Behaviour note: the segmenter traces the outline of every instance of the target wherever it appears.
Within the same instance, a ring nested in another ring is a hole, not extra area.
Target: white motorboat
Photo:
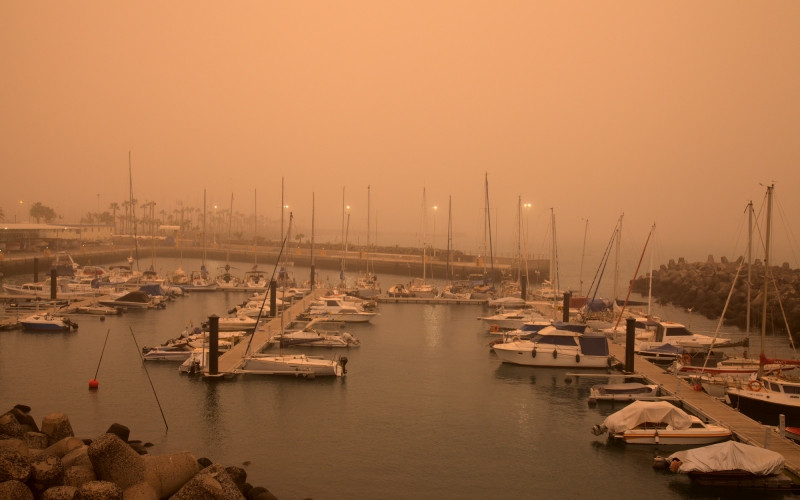
[[[340,377],[346,374],[345,366],[348,358],[342,356],[335,359],[326,359],[321,357],[302,354],[290,355],[276,354],[265,354],[257,353],[245,357],[242,361],[241,366],[234,371],[238,374],[267,375],[292,375],[297,377],[312,378],[319,376],[335,376]]]
[[[689,414],[667,401],[634,401],[629,405],[607,417],[602,424],[593,426],[592,432],[596,435],[607,433],[610,439],[630,444],[669,445],[704,445],[731,439],[732,433],[728,428],[718,425],[704,422],[697,417]]]
[[[669,344],[683,348],[698,348],[707,350],[713,348],[729,347],[741,344],[729,338],[716,337],[704,335],[691,332],[685,325],[679,323],[664,321],[658,321],[655,330],[647,330],[638,334],[635,351],[651,350],[664,344]]]
[[[488,323],[491,332],[495,333],[501,330],[511,330],[520,329],[526,322],[530,322],[536,320],[545,320],[542,316],[530,310],[518,309],[514,310],[501,311],[493,315],[480,317],[478,319]]]
[[[320,328],[323,325],[333,323],[340,323],[341,328],[345,325],[340,322],[331,322],[324,319],[313,319],[300,330],[285,332],[281,334],[273,336],[269,341],[270,344],[276,344],[282,347],[296,346],[311,347],[343,348],[360,346],[360,341],[348,332],[341,332],[334,330]]]
[[[325,317],[335,321],[356,322],[370,322],[378,313],[366,311],[361,307],[356,304],[337,297],[325,297],[313,302],[309,308],[308,313],[312,318],[317,317]]]
[[[223,332],[249,330],[255,329],[257,323],[256,318],[245,315],[238,315],[233,317],[222,317],[218,319],[218,331]]]
[[[66,317],[48,313],[42,314],[38,313],[24,318],[19,321],[25,330],[42,331],[67,331],[77,329],[78,325]]]
[[[604,335],[586,334],[573,331],[557,329],[554,325],[539,330],[530,340],[522,339],[493,344],[492,348],[502,362],[528,366],[551,367],[590,368],[604,368],[608,366],[609,360],[608,340]]]
[[[11,295],[20,295],[44,298],[50,298],[51,294],[51,281],[48,277],[44,282],[37,282],[25,283],[17,285],[11,284],[3,284],[3,288]],[[86,290],[84,289],[76,290],[68,286],[71,280],[66,278],[58,278],[56,285],[56,296],[59,298],[85,298],[94,296],[99,294],[98,289],[92,289]]]

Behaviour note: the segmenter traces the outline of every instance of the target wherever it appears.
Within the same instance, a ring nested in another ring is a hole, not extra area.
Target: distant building
[[[113,225],[91,224],[72,224],[0,223],[0,251],[40,251],[45,249],[56,250],[70,248],[76,248],[86,244],[97,244],[110,242],[112,238],[114,229]]]

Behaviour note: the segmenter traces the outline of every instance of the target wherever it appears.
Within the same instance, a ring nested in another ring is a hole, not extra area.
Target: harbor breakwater
[[[190,451],[161,455],[149,455],[145,449],[149,446],[138,441],[129,441],[129,429],[121,424],[112,424],[107,432],[93,439],[79,439],[75,437],[69,420],[64,413],[51,413],[44,417],[40,428],[30,414],[30,407],[17,405],[0,417],[0,498],[15,500],[39,499],[46,500],[113,500],[127,498],[154,500],[168,498],[175,500],[208,499],[221,499],[271,500],[276,498],[266,488],[253,486],[247,483],[247,473],[242,467],[217,465],[206,458],[197,459]]]
[[[753,262],[749,274],[747,265],[741,257],[732,262],[723,256],[718,262],[710,255],[705,262],[688,262],[684,259],[672,260],[652,271],[652,297],[660,303],[669,304],[699,313],[710,319],[718,319],[724,313],[723,324],[736,326],[747,331],[748,308],[750,312],[750,331],[760,331],[763,317],[764,287],[766,273],[764,263],[758,259]],[[769,273],[766,320],[768,334],[786,334],[787,330],[795,336],[800,327],[800,270],[791,269],[787,262],[779,266],[770,266]],[[646,296],[650,293],[651,281],[648,275],[636,277],[633,284],[633,291]]]

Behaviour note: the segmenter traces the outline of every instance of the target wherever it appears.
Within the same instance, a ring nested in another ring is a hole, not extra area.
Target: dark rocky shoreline
[[[190,451],[155,456],[147,453],[148,444],[129,440],[129,429],[121,424],[112,424],[107,432],[93,439],[77,439],[67,417],[64,413],[51,413],[42,418],[41,428],[37,425],[27,406],[17,405],[0,417],[0,498],[10,500],[60,500],[171,499],[175,500],[220,499],[273,500],[277,498],[265,488],[252,486],[247,481],[247,473],[242,467],[217,465],[206,458],[197,459]]]
[[[747,264],[740,258],[731,262],[723,256],[718,263],[710,255],[706,262],[689,263],[684,259],[672,260],[652,273],[652,295],[659,303],[672,305],[697,312],[710,319],[718,319],[722,314],[729,296],[730,302],[725,313],[724,324],[746,329],[747,323]],[[779,266],[769,266],[773,284],[768,288],[767,334],[786,334],[786,322],[794,337],[800,328],[800,270],[791,269],[787,262]],[[762,310],[765,269],[762,261],[754,260],[751,270],[750,332],[760,332],[762,321]],[[646,275],[635,278],[633,291],[646,296],[649,292],[650,280]]]

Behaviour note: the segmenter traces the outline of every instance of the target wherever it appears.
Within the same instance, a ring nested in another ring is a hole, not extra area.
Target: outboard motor
[[[345,356],[341,356],[339,359],[340,365],[342,366],[342,370],[343,374],[347,374],[346,365],[349,359]]]

